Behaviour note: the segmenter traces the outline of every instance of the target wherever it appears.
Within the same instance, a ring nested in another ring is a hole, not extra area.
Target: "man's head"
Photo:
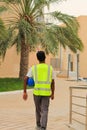
[[[41,62],[44,62],[46,57],[44,51],[38,51],[36,55],[38,60]]]

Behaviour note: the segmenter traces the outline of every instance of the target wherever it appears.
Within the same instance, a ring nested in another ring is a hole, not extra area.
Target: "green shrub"
[[[21,90],[23,89],[23,80],[22,80],[18,78],[0,78],[0,92],[8,91]]]

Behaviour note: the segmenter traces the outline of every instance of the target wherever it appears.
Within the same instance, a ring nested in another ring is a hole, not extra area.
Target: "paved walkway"
[[[28,93],[28,100],[26,101],[25,102],[22,98],[22,91],[13,92],[5,93],[0,93],[0,130],[35,130],[35,114],[34,105],[33,101],[32,90],[29,90]],[[55,100],[51,101],[50,104],[48,120],[48,125],[47,130],[75,130],[68,127],[67,127],[69,120],[69,86],[82,84],[84,83],[66,81],[63,79],[56,79],[56,85],[55,96]]]

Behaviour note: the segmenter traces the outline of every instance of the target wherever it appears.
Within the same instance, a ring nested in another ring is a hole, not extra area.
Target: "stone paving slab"
[[[29,90],[28,93],[28,100],[26,101],[23,100],[22,97],[23,92],[21,91],[12,92],[0,93],[0,130],[35,130],[35,109],[34,107],[32,90]],[[79,83],[75,82],[69,82],[61,79],[57,79],[56,82],[55,98],[54,100],[50,102],[50,105],[48,119],[48,125],[47,130],[76,130],[70,127],[68,127],[69,119],[69,86],[75,85],[79,85]],[[80,130],[79,128],[78,130]]]

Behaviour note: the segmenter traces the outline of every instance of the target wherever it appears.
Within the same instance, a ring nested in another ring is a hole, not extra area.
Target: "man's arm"
[[[26,100],[27,100],[28,95],[27,94],[27,90],[26,92],[27,88],[27,81],[29,77],[32,77],[32,68],[30,68],[27,74],[24,78],[24,86],[23,99]]]
[[[54,79],[52,79],[51,88],[51,92],[52,92],[51,97],[52,101],[54,99],[54,95],[55,87],[55,83]]]
[[[27,100],[27,96],[28,97],[26,89],[27,89],[27,82],[28,76],[25,76],[24,81],[24,86],[23,99],[26,100]]]

